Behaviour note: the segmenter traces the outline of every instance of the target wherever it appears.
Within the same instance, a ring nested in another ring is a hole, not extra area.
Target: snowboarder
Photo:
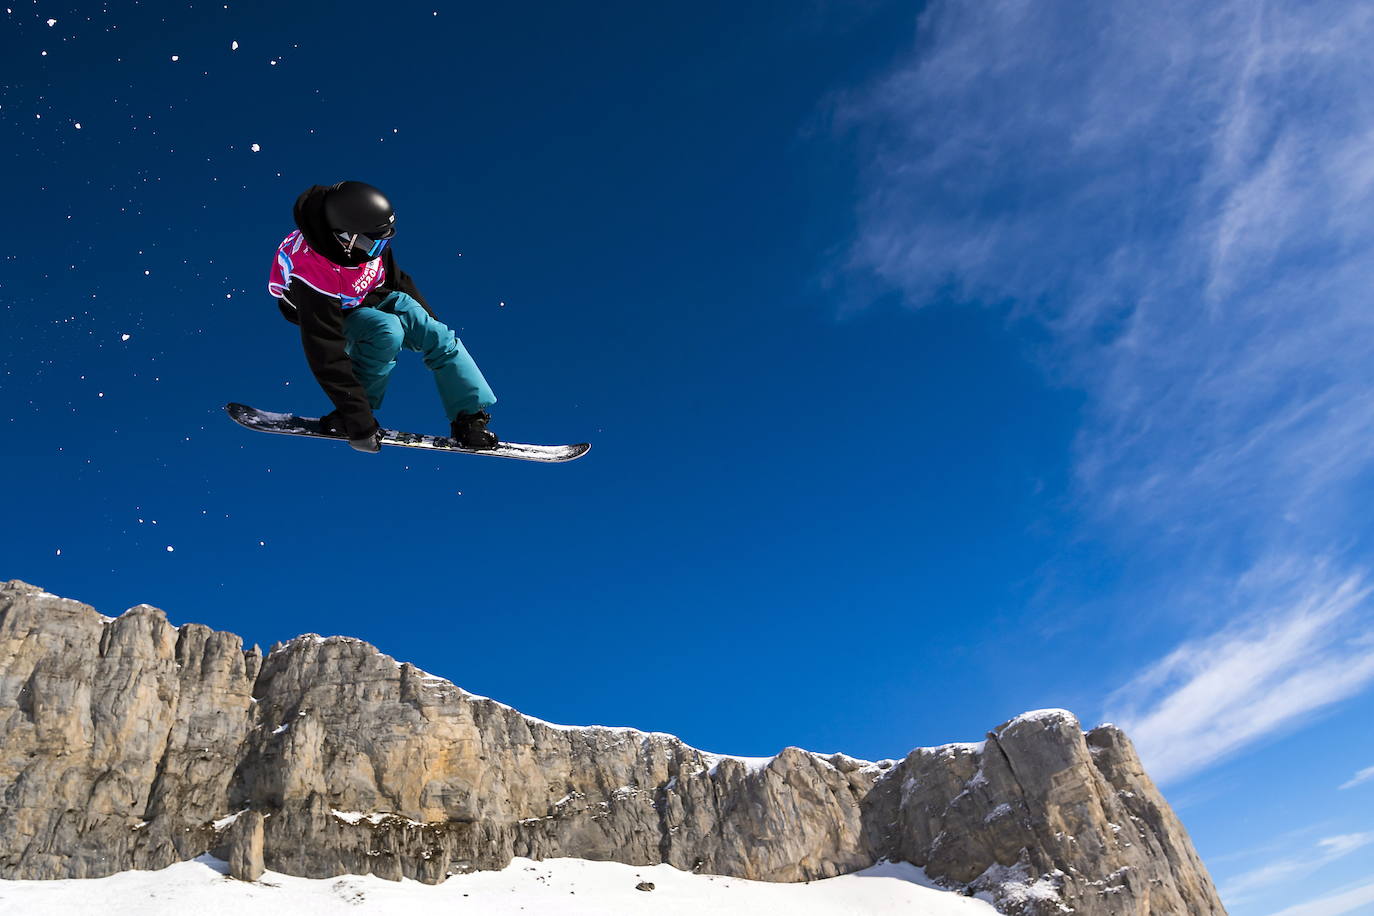
[[[372,454],[380,450],[382,432],[372,413],[381,407],[399,349],[418,350],[431,370],[450,423],[451,437],[466,449],[493,449],[500,439],[486,427],[491,417],[485,410],[497,401],[480,370],[451,329],[439,321],[408,275],[397,267],[389,244],[395,233],[395,210],[379,189],[359,181],[344,181],[331,186],[313,186],[298,197],[293,210],[297,228],[279,244],[267,286],[286,319],[300,326],[302,343],[311,371],[336,409],[319,421],[326,432],[345,435],[354,449]]]

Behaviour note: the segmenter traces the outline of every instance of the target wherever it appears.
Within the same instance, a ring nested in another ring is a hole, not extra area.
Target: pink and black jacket
[[[269,276],[268,292],[276,298],[284,318],[300,326],[303,348],[315,378],[334,405],[350,438],[363,438],[377,429],[367,397],[356,379],[345,345],[343,311],[379,305],[392,292],[403,292],[415,298],[432,316],[432,311],[407,274],[396,267],[391,245],[379,257],[369,261],[345,253],[325,220],[323,202],[328,186],[315,186],[300,195],[293,210],[298,229],[286,237],[278,247]]]

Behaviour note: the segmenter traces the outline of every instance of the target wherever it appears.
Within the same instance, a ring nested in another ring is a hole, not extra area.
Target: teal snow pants
[[[447,417],[451,420],[461,413],[472,413],[496,403],[494,394],[476,364],[451,329],[431,316],[412,296],[394,291],[376,307],[360,307],[345,311],[343,317],[347,352],[353,364],[355,376],[363,387],[373,410],[381,407],[398,352],[403,348],[421,353],[428,368],[432,371]]]

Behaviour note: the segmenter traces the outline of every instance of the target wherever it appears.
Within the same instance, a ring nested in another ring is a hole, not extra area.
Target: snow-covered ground
[[[155,872],[126,872],[100,879],[44,881],[0,881],[0,916],[239,916],[246,912],[291,914],[295,916],[412,916],[471,913],[486,916],[690,916],[706,914],[748,914],[752,916],[864,916],[881,913],[905,916],[996,916],[990,904],[932,887],[919,869],[907,864],[881,864],[859,873],[803,884],[777,884],[686,873],[665,865],[642,867],[574,859],[532,860],[517,858],[505,870],[456,876],[435,887],[411,881],[393,882],[370,876],[305,879],[269,872],[252,885],[229,878],[224,862],[205,856]],[[642,881],[656,885],[652,892],[635,889]]]

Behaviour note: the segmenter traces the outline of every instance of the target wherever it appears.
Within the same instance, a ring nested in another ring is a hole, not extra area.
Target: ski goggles
[[[337,236],[345,248],[346,254],[351,254],[356,250],[364,254],[369,258],[374,258],[380,255],[394,235],[394,228],[387,230],[384,236],[375,238],[359,233],[339,232]]]

